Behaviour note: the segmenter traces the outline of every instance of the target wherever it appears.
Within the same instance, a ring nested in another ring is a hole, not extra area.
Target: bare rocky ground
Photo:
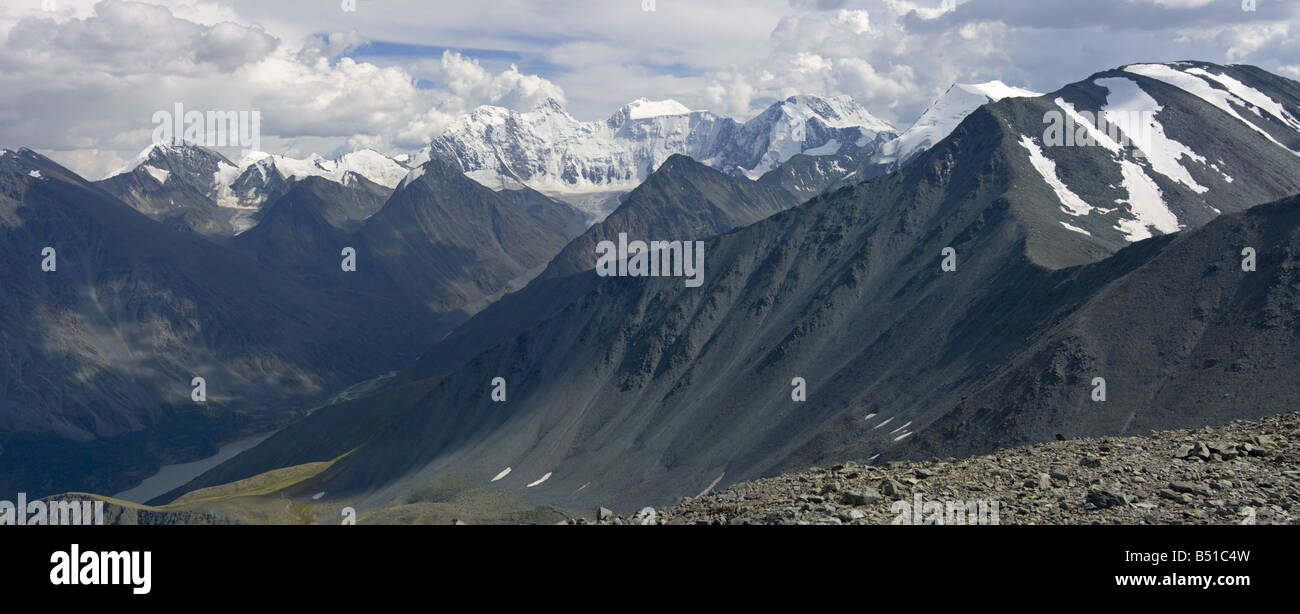
[[[601,524],[634,525],[792,524],[807,525],[877,524],[1300,524],[1300,412],[1197,429],[1159,431],[1139,436],[1077,439],[1023,446],[972,458],[890,463],[878,466],[847,463],[733,485],[724,491],[684,500],[664,509],[645,508],[628,517],[600,507],[593,518],[576,517],[546,507],[528,512],[527,506],[492,493],[458,493],[455,484],[435,483],[400,504],[369,512],[360,519],[360,524]],[[169,508],[150,508],[106,498],[105,521],[109,524],[311,524],[308,512],[294,513],[290,501],[278,492],[218,506],[210,500]],[[90,495],[68,494],[63,498],[78,499]],[[332,514],[326,524],[339,522]]]
[[[597,513],[598,524],[914,524],[981,524],[978,514],[964,520],[960,512],[984,509],[983,523],[992,525],[995,502],[998,524],[1300,524],[1300,412],[1251,421],[1238,421],[1222,426],[1153,432],[1144,436],[1094,438],[1051,442],[1003,450],[986,456],[868,466],[849,463],[735,485],[725,491],[683,500],[675,506],[622,518],[602,508]]]

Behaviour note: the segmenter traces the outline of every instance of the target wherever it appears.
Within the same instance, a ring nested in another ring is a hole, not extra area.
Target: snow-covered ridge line
[[[286,178],[302,179],[313,176],[325,178],[338,183],[346,185],[348,173],[354,173],[380,185],[394,189],[410,170],[392,158],[373,150],[363,149],[345,154],[334,160],[330,160],[314,154],[305,159],[297,159],[276,155],[267,155],[253,163],[261,165],[272,165]],[[241,167],[245,166],[241,160]]]
[[[1224,74],[1215,75],[1203,69],[1195,67],[1183,71],[1164,64],[1135,64],[1124,67],[1124,71],[1164,82],[1187,92],[1214,106],[1294,155],[1300,156],[1300,152],[1292,150],[1278,140],[1270,133],[1238,113],[1238,108],[1249,110],[1260,118],[1266,112],[1292,129],[1300,132],[1300,122],[1290,115],[1281,105],[1264,94]],[[1226,89],[1219,89],[1210,84],[1211,79]]]
[[[146,148],[131,161],[105,179],[143,171],[141,178],[147,183],[151,179],[161,190],[177,174],[222,207],[257,210],[277,187],[285,181],[319,177],[345,186],[353,184],[355,176],[392,189],[396,187],[411,170],[396,159],[368,149],[351,152],[332,160],[313,154],[304,160],[257,151],[249,153],[235,163],[213,151],[193,145],[153,144]]]
[[[354,173],[385,187],[394,188],[410,170],[395,159],[370,149],[361,149],[343,155],[331,161],[315,153],[304,159],[299,159],[257,151],[249,153],[234,164],[222,157],[219,163],[222,168],[217,182],[228,185],[253,167],[257,167],[265,179],[267,171],[274,168],[285,178],[301,179],[311,176],[322,177],[338,183],[345,183],[347,174]],[[165,156],[189,147],[164,144],[151,144],[127,164],[104,178],[108,178],[132,172],[143,166],[147,166],[146,171],[154,174],[167,171],[148,165],[155,156]]]
[[[1026,89],[1007,85],[999,80],[976,84],[954,84],[924,112],[910,128],[897,138],[885,144],[874,158],[877,163],[903,163],[947,137],[968,116],[982,105],[1008,98],[1025,97],[1037,97],[1043,94]]]
[[[1289,146],[1300,134],[1300,122],[1294,101],[1285,85],[1279,86],[1251,69],[1181,62],[1165,64],[1132,64],[1090,80],[1087,95],[1062,91],[1051,102],[1063,112],[1075,142],[1053,143],[1060,127],[1043,134],[1044,145],[1095,146],[1101,155],[1075,150],[1062,159],[1038,147],[1031,136],[1019,137],[1031,166],[1061,204],[1060,226],[1075,232],[1130,243],[1200,225],[1227,210],[1238,211],[1255,204],[1255,195],[1240,193],[1234,175],[1281,162],[1281,172],[1271,169],[1260,176],[1267,183],[1269,173],[1285,179],[1271,185],[1276,193],[1294,194],[1293,158],[1285,154],[1300,155]],[[1058,175],[1056,159],[1077,160],[1087,172]],[[1098,105],[1095,92],[1104,96]]]

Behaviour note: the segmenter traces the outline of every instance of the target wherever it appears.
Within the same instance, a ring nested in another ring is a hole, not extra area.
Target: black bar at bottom
[[[928,600],[969,600],[981,595],[1046,595],[1194,600],[1210,597],[1288,595],[1294,592],[1297,526],[1140,527],[1136,526],[1010,527],[433,527],[369,526],[307,527],[0,527],[0,595],[8,604],[29,597],[60,603],[76,600],[190,608],[210,599],[224,608],[268,594],[303,604],[319,602],[341,608],[345,597],[428,600],[438,595],[436,610],[452,608],[448,595],[487,590],[492,599],[520,599],[528,603],[587,604],[601,591],[622,591],[636,602],[662,600],[667,604],[718,598],[726,603],[764,602],[770,591],[813,600],[870,599],[868,593],[912,591]],[[80,558],[93,551],[101,572],[121,557],[99,557],[100,552],[149,552],[148,594],[135,594],[134,577],[116,585],[53,584],[52,574],[65,581],[72,569],[55,570],[75,543]],[[1213,586],[1190,585],[1208,575]],[[1156,582],[1146,586],[1123,585],[1119,582]]]

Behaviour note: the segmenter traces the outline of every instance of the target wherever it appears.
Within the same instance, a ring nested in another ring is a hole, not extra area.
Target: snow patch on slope
[[[1145,155],[1153,170],[1187,187],[1198,195],[1208,192],[1209,188],[1198,184],[1179,160],[1183,158],[1205,165],[1207,160],[1187,146],[1168,137],[1155,116],[1164,108],[1132,80],[1123,78],[1097,79],[1096,84],[1107,89],[1109,93],[1103,114],[1107,122],[1121,126],[1129,135],[1129,140]],[[1134,118],[1138,118],[1145,125],[1135,126]]]
[[[1071,191],[1057,175],[1055,162],[1045,156],[1041,148],[1028,136],[1022,135],[1020,143],[1028,153],[1030,163],[1044,181],[1052,188],[1061,204],[1062,211],[1077,217],[1091,213],[1095,209],[1077,195]]]
[[[170,172],[166,170],[161,169],[151,166],[143,166],[144,170],[150,174],[159,184],[165,184]]]
[[[166,145],[151,144],[117,170],[104,177],[107,178],[131,172],[147,162],[153,154],[155,150],[161,148],[165,151],[170,147]]]
[[[1152,237],[1149,226],[1166,234],[1176,232],[1181,229],[1178,219],[1164,202],[1160,188],[1145,172],[1142,167],[1131,160],[1119,159],[1123,180],[1123,186],[1129,194],[1128,199],[1116,201],[1128,205],[1133,218],[1120,220],[1115,228],[1123,233],[1128,241],[1133,242]]]
[[[425,171],[423,165],[414,169],[410,170],[408,174],[401,180],[400,187],[404,188],[422,177]]]
[[[1300,121],[1293,116],[1279,103],[1260,92],[1226,74],[1214,74],[1200,68],[1190,68],[1185,72],[1215,80],[1235,96],[1253,106],[1252,110],[1258,115],[1261,110],[1268,113],[1296,131],[1300,131]]]
[[[1067,229],[1084,235],[1091,236],[1091,233],[1081,228],[1074,226],[1063,221],[1060,222],[1060,224]]]

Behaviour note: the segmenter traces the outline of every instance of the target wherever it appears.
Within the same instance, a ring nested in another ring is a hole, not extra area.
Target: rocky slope
[[[449,476],[423,486],[390,505],[359,515],[358,524],[758,525],[1025,524],[1131,524],[1154,525],[1197,524],[1300,524],[1300,412],[1259,419],[1193,429],[1155,431],[1139,436],[1072,439],[1006,449],[985,456],[871,464],[849,462],[735,484],[722,491],[703,493],[663,508],[644,507],[635,513],[619,514],[602,507],[582,513],[547,507],[530,507],[521,497],[486,486],[476,486],[469,475]],[[338,524],[340,504],[315,504],[316,483],[309,478],[320,468],[290,468],[227,485],[197,491],[163,507],[137,506],[108,498],[106,521],[111,524],[212,524],[217,523]],[[975,517],[958,515],[958,505],[967,514],[974,503]]]
[[[654,513],[652,524],[915,524],[916,516],[907,514],[918,500],[941,503],[998,502],[998,524],[1300,524],[1300,414],[1290,414],[1195,429],[1156,431],[1140,436],[1089,438],[1028,445],[973,458],[888,463],[880,466],[860,465],[850,462],[733,485],[725,491],[689,498]],[[613,524],[637,524],[651,515],[627,517],[597,512],[594,519]],[[923,510],[924,524],[952,524],[945,507],[943,519]]]
[[[565,206],[553,202],[540,207],[536,192],[496,192],[474,181],[449,164],[437,159],[424,163],[404,179],[381,209],[368,219],[350,239],[360,262],[353,288],[400,299],[439,312],[476,312],[501,292],[517,289],[537,274],[565,246],[579,228],[572,217],[550,214]]]
[[[236,166],[219,153],[201,147],[157,145],[145,149],[130,163],[111,176],[96,184],[144,214],[173,228],[211,236],[232,236],[254,223],[251,217],[258,210],[252,206],[222,206],[219,202],[223,188],[220,178],[233,172]]]
[[[797,198],[781,188],[766,186],[744,178],[726,175],[683,155],[673,155],[627,197],[619,208],[572,241],[551,261],[539,279],[562,277],[595,269],[595,245],[604,240],[617,241],[620,232],[627,234],[630,240],[688,241],[709,238],[753,223],[798,204]]]

